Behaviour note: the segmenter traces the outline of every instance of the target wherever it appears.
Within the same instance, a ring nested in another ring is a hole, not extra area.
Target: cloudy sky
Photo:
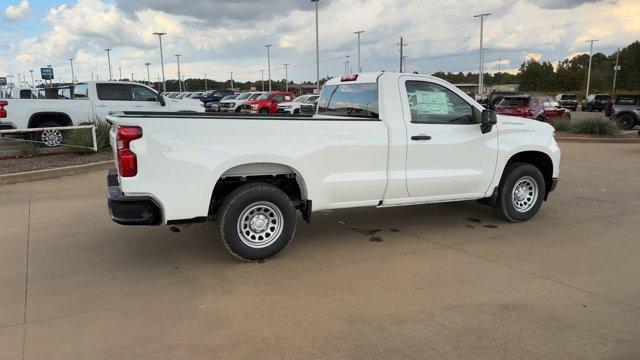
[[[284,78],[284,63],[289,63],[289,77],[296,81],[315,79],[315,48],[314,5],[308,0],[187,0],[0,0],[0,76],[21,74],[51,64],[58,78],[70,79],[69,57],[75,58],[74,65],[79,80],[89,80],[92,73],[100,79],[108,78],[106,48],[112,48],[111,57],[114,76],[122,69],[123,77],[146,78],[145,62],[151,62],[151,78],[160,75],[158,40],[152,33],[158,31],[169,33],[163,38],[166,78],[177,78],[176,54],[181,54],[181,70],[188,77],[204,77],[227,80],[231,71],[237,80],[258,80],[261,69],[267,69],[265,44],[272,44],[272,78]],[[398,42],[401,35],[406,41],[407,70],[428,73],[439,71],[478,71],[479,20],[472,16],[479,13],[492,13],[485,21],[486,70],[492,72],[499,69],[513,71],[527,58],[555,61],[588,51],[587,39],[599,39],[594,49],[607,53],[640,38],[640,0],[430,0],[320,0],[320,21],[321,75],[338,75],[344,72],[344,59],[349,55],[352,69],[357,70],[356,41],[354,31],[362,29],[362,66],[364,71],[397,70],[399,59]]]

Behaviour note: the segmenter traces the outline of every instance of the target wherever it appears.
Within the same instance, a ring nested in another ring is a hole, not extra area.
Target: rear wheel
[[[269,110],[270,109],[264,108],[260,110],[259,113],[264,114],[268,114],[270,113]]]
[[[221,207],[220,226],[220,235],[228,251],[237,258],[247,261],[256,261],[271,258],[286,248],[294,234],[296,226],[296,218],[295,209],[289,196],[280,189],[272,185],[264,183],[251,183],[238,188],[228,195]]]
[[[546,192],[546,187],[543,175],[539,169],[533,165],[526,163],[513,163],[508,165],[504,172],[503,177],[500,184],[498,197],[494,207],[494,209],[498,215],[511,222],[520,222],[528,220],[534,216],[540,208]]]
[[[36,141],[44,146],[49,147],[56,147],[61,145],[64,137],[64,133],[62,130],[54,129],[48,129],[38,132],[34,132],[31,138],[32,141]],[[62,126],[58,123],[54,122],[46,122],[39,125],[38,128],[53,128]]]
[[[541,115],[540,115],[535,119],[541,122],[544,122],[544,117]]]
[[[628,130],[632,129],[635,125],[635,119],[629,114],[625,114],[615,117],[616,122],[619,129],[624,130]]]

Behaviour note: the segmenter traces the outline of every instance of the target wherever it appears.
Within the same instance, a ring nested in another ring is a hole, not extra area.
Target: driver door
[[[497,130],[495,126],[490,132],[483,135],[480,124],[481,110],[464,98],[461,91],[454,91],[440,84],[428,81],[420,77],[402,76],[400,80],[401,100],[405,116],[407,147],[406,184],[409,196],[425,201],[458,200],[483,197],[493,179],[497,158]]]

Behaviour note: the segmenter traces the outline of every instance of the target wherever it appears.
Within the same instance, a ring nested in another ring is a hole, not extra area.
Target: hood
[[[283,103],[279,103],[278,106],[291,106],[295,103],[291,102],[281,102]]]
[[[249,101],[245,101],[243,104],[247,105],[259,104],[264,102],[268,102],[270,100],[247,100]]]

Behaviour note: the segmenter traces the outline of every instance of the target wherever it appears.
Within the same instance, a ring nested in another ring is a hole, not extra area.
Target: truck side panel
[[[292,120],[259,118],[255,119],[237,118],[230,119],[218,118],[156,118],[114,117],[109,119],[120,125],[137,125],[143,128],[143,137],[131,143],[131,149],[138,157],[138,174],[134,177],[120,179],[122,190],[127,195],[140,194],[151,195],[159,201],[164,209],[165,221],[170,220],[188,219],[207,215],[213,188],[220,177],[228,170],[245,164],[268,163],[283,165],[292,169],[307,187],[303,191],[313,203],[313,211],[320,210],[360,206],[376,206],[382,197],[386,186],[387,146],[388,137],[386,125],[381,121],[366,119],[308,119]]]

